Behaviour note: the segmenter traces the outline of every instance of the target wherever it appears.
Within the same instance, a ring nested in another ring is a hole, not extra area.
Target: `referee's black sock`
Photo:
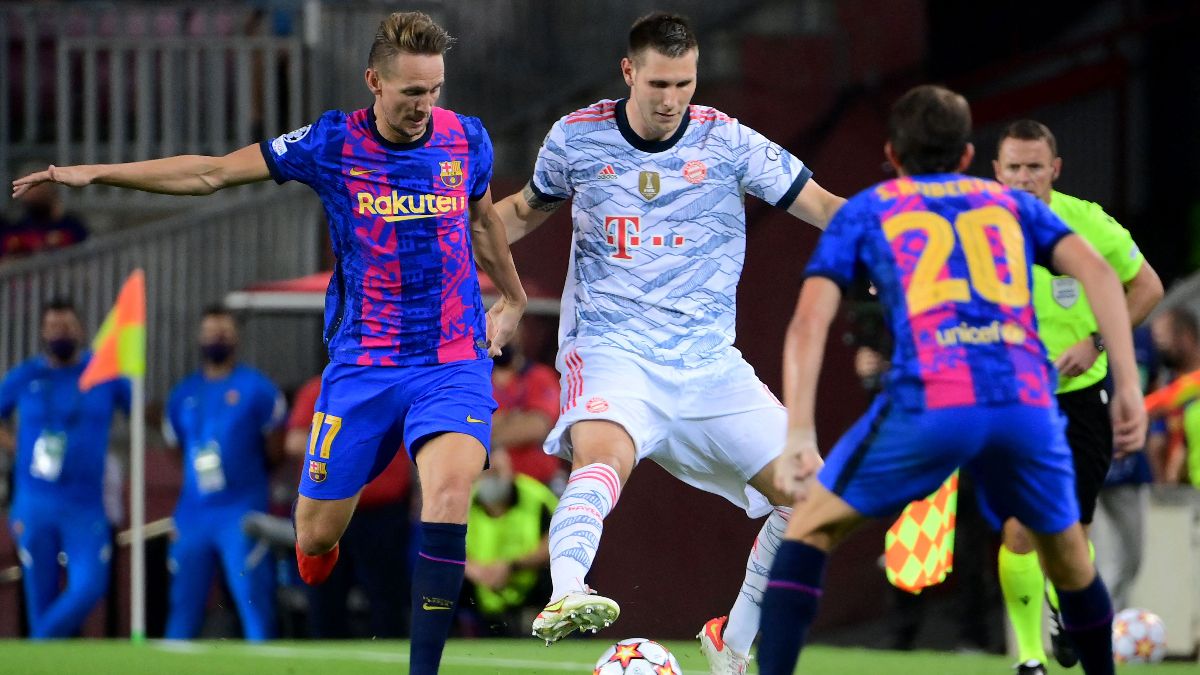
[[[757,653],[760,675],[792,675],[809,628],[815,617],[822,592],[823,576],[827,553],[800,541],[784,540],[778,550],[763,599],[760,624],[761,638]]]
[[[1098,574],[1087,588],[1075,591],[1058,590],[1059,603],[1065,631],[1073,642],[1083,670],[1088,675],[1112,675],[1115,671],[1112,648],[1112,628],[1113,610],[1110,597],[1103,581]]]
[[[451,629],[464,576],[466,560],[465,541],[467,526],[463,524],[421,522],[420,529],[422,538],[412,580],[412,614],[409,675],[436,675],[446,640]]]

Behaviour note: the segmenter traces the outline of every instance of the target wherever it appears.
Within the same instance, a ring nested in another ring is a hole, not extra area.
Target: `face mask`
[[[220,341],[216,342],[205,343],[200,346],[201,356],[204,361],[211,364],[221,364],[227,361],[232,355],[234,351],[234,345]]]
[[[61,361],[70,361],[75,355],[79,347],[79,343],[76,339],[69,337],[60,337],[46,341],[46,348],[48,352]]]
[[[1166,368],[1170,370],[1178,370],[1182,364],[1182,360],[1174,353],[1163,350],[1159,352],[1159,359]]]
[[[512,482],[498,476],[483,475],[479,480],[476,489],[476,496],[480,503],[489,506],[494,506],[507,503],[511,498],[513,487]]]

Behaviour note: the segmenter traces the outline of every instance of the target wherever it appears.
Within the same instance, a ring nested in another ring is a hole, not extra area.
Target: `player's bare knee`
[[[1049,561],[1044,565],[1046,576],[1057,589],[1067,591],[1074,591],[1083,589],[1090,585],[1096,576],[1096,571],[1090,560],[1056,560],[1052,563]]]
[[[764,486],[755,488],[774,506],[793,507],[795,502],[793,498],[779,490],[773,486],[768,487]]]
[[[1062,532],[1050,535],[1036,535],[1039,553],[1047,577],[1059,590],[1079,590],[1089,585],[1095,577],[1095,570],[1090,558],[1087,541],[1079,525],[1075,525]]]
[[[577,469],[588,465],[600,463],[612,467],[617,473],[623,485],[627,480],[636,462],[636,452],[632,439],[623,427],[613,422],[601,421],[589,421],[573,424],[570,429],[572,448],[573,467]]]
[[[777,488],[774,481],[779,459],[775,458],[765,467],[749,479],[748,484],[765,497],[774,506],[792,507],[796,500]]]
[[[340,532],[335,532],[333,528],[313,524],[307,525],[297,522],[297,545],[302,553],[309,556],[321,555],[332,549],[337,543],[340,538]]]
[[[1004,523],[1002,531],[1002,544],[1010,551],[1017,554],[1026,554],[1034,551],[1035,547],[1033,539],[1030,533],[1019,521],[1014,518],[1010,518]]]
[[[422,485],[422,495],[421,520],[428,522],[466,523],[469,507],[472,482],[468,479],[455,480],[451,479],[439,480],[436,485]]]

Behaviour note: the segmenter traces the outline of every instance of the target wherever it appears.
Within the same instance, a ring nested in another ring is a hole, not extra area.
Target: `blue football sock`
[[[1084,589],[1075,591],[1058,590],[1059,605],[1065,631],[1073,642],[1083,670],[1088,675],[1112,675],[1115,671],[1112,653],[1112,628],[1113,610],[1109,594],[1101,578],[1097,575],[1092,583]]]
[[[460,524],[422,522],[420,526],[422,538],[412,580],[412,615],[409,671],[411,675],[435,675],[438,671],[442,652],[454,619],[456,605],[464,578],[466,525]]]
[[[781,545],[776,556],[762,603],[761,626],[761,638],[757,654],[760,675],[792,675],[809,628],[815,617],[822,592],[823,575],[827,554],[819,549],[798,541],[785,540]]]

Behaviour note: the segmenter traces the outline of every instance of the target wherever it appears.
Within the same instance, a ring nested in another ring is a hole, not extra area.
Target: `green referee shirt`
[[[467,558],[472,562],[484,564],[515,561],[535,552],[548,529],[549,522],[559,501],[550,489],[535,479],[518,473],[514,478],[514,502],[510,509],[499,517],[492,517],[473,497],[469,512],[466,545]],[[531,569],[513,570],[505,587],[498,591],[482,586],[476,586],[476,599],[479,610],[486,615],[494,615],[521,605],[537,584],[539,571]]]
[[[1039,334],[1047,349],[1049,358],[1053,361],[1068,348],[1097,331],[1097,323],[1081,284],[1072,277],[1054,275],[1044,267],[1034,265],[1033,292],[1035,311],[1039,326]],[[1144,260],[1130,233],[1103,210],[1098,204],[1053,191],[1049,206],[1075,233],[1083,237],[1112,267],[1123,284],[1127,283],[1136,276]],[[1102,352],[1091,368],[1082,374],[1073,378],[1060,377],[1057,393],[1071,392],[1090,386],[1102,380],[1107,373],[1107,355]]]

